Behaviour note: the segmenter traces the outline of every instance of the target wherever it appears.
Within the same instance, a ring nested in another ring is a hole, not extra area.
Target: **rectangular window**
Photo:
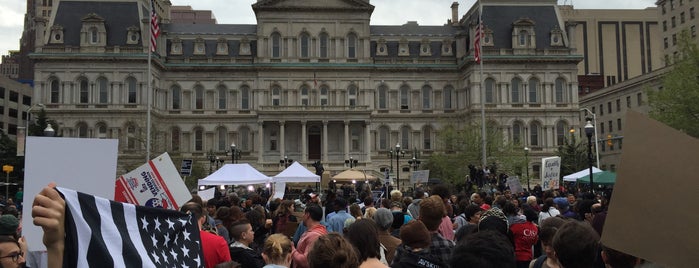
[[[680,22],[681,24],[685,23],[685,12],[681,12],[680,17]]]
[[[676,26],[676,17],[673,16],[671,19],[671,24],[672,28],[675,28]]]
[[[664,48],[668,48],[669,46],[668,38],[666,36],[664,39]]]
[[[9,117],[14,118],[18,118],[18,110],[13,108],[10,108],[9,111]]]
[[[600,122],[600,126],[601,134],[604,134],[605,132],[604,122]]]
[[[695,8],[693,7],[691,8],[690,9],[690,19],[695,19]]]
[[[617,130],[620,131],[622,130],[622,122],[621,118],[618,118],[617,121]]]
[[[609,122],[608,120],[608,126],[610,134],[612,131],[613,133],[613,125],[611,119]]]
[[[604,108],[602,103],[601,105],[600,103],[599,108],[600,115],[604,115]]]
[[[696,27],[697,26],[693,25],[690,27],[691,31],[691,35],[692,37],[696,37],[697,33],[696,32]]]
[[[4,87],[0,87],[0,98],[3,99],[5,98],[5,89]]]
[[[10,101],[14,102],[18,102],[19,96],[18,92],[12,91],[10,91],[9,97]]]
[[[664,32],[667,31],[667,21],[663,21],[662,24],[663,30]]]
[[[628,96],[626,98],[626,107],[629,108],[631,107],[631,98],[632,97]]]
[[[637,96],[637,106],[641,106],[642,102],[642,93],[638,93]]]
[[[386,109],[387,107],[387,91],[385,88],[381,88],[379,89],[378,98],[379,98],[378,102],[378,108],[381,109]]]
[[[672,37],[672,45],[675,46],[677,42],[677,39],[676,34],[673,34]]]
[[[5,108],[4,106],[0,106],[0,115],[4,115],[5,113]],[[27,117],[22,117],[25,118]]]
[[[31,104],[31,97],[29,96],[23,96],[22,104],[28,106],[32,105]]]
[[[596,108],[595,110],[596,107],[593,106],[591,110],[592,114],[596,114],[595,113]]]
[[[607,110],[610,115],[612,112],[612,103],[610,102],[608,102],[607,108],[609,109]]]
[[[617,99],[616,102],[616,111],[619,112],[621,111],[620,99]]]

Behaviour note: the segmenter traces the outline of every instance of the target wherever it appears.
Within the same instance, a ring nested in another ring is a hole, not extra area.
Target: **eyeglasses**
[[[15,252],[17,253],[12,253],[6,256],[4,256],[0,257],[0,259],[7,258],[12,258],[12,261],[16,262],[20,259],[18,258],[24,255],[23,254],[22,252]]]

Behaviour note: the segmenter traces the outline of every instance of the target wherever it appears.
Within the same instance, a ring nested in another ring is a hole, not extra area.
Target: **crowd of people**
[[[385,198],[374,199],[370,191],[361,191],[358,199],[347,200],[341,193],[329,191],[321,195],[312,192],[298,200],[273,199],[254,193],[243,197],[231,192],[223,193],[219,198],[203,201],[195,195],[181,210],[193,214],[199,219],[202,251],[206,268],[221,267],[420,267],[564,267],[639,267],[646,264],[643,260],[600,244],[610,193],[599,194],[545,191],[539,196],[523,193],[513,194],[508,190],[502,191],[453,193],[448,185],[435,185],[427,192],[420,187],[416,188],[412,196],[404,196],[402,192],[393,189]],[[61,220],[55,218],[56,212],[62,210],[60,197],[48,186],[35,198],[33,210],[34,223],[45,229],[44,242],[49,250],[49,260],[59,257],[51,254],[51,249],[60,248],[59,237],[53,234],[60,229]],[[12,249],[6,249],[4,240],[0,240],[0,261],[22,261],[22,244],[13,238]]]

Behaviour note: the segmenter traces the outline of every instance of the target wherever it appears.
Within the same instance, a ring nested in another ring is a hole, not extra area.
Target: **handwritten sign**
[[[427,183],[429,178],[429,170],[420,170],[418,171],[413,171],[411,174],[410,182],[413,184],[420,183]]]
[[[510,190],[512,194],[516,194],[524,191],[518,176],[510,176],[509,178],[508,176],[506,183]]]
[[[542,185],[542,189],[546,190],[551,189],[558,189],[559,187],[561,159],[560,157],[547,157],[542,159],[543,170],[541,174]]]

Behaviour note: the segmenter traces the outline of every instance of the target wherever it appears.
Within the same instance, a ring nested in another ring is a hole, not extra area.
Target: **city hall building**
[[[51,16],[35,19],[36,41],[33,55],[35,87],[34,102],[45,104],[49,116],[60,123],[60,134],[66,137],[119,139],[119,173],[144,163],[146,148],[146,130],[149,84],[152,84],[152,157],[166,151],[176,159],[190,158],[208,167],[210,151],[230,163],[230,145],[235,144],[245,162],[271,175],[281,171],[280,160],[286,157],[308,166],[318,160],[332,173],[346,169],[345,160],[356,159],[358,168],[377,176],[394,164],[388,154],[398,143],[407,155],[399,161],[401,185],[407,185],[410,169],[406,158],[418,151],[422,160],[445,149],[436,138],[446,124],[458,118],[480,122],[480,110],[484,107],[487,121],[498,126],[506,140],[531,149],[529,168],[534,179],[540,168],[540,157],[553,156],[571,128],[580,128],[577,74],[583,55],[569,44],[576,25],[565,23],[555,0],[483,0],[483,73],[474,59],[474,38],[479,15],[479,7],[473,6],[465,15],[458,14],[458,3],[433,8],[451,8],[453,16],[442,25],[419,25],[407,18],[404,25],[371,25],[373,7],[368,0],[260,0],[251,6],[258,23],[254,25],[173,23],[170,19],[170,1],[156,1],[155,8],[161,23],[149,75],[148,56],[150,41],[150,4],[147,0],[84,1],[55,0]]]

